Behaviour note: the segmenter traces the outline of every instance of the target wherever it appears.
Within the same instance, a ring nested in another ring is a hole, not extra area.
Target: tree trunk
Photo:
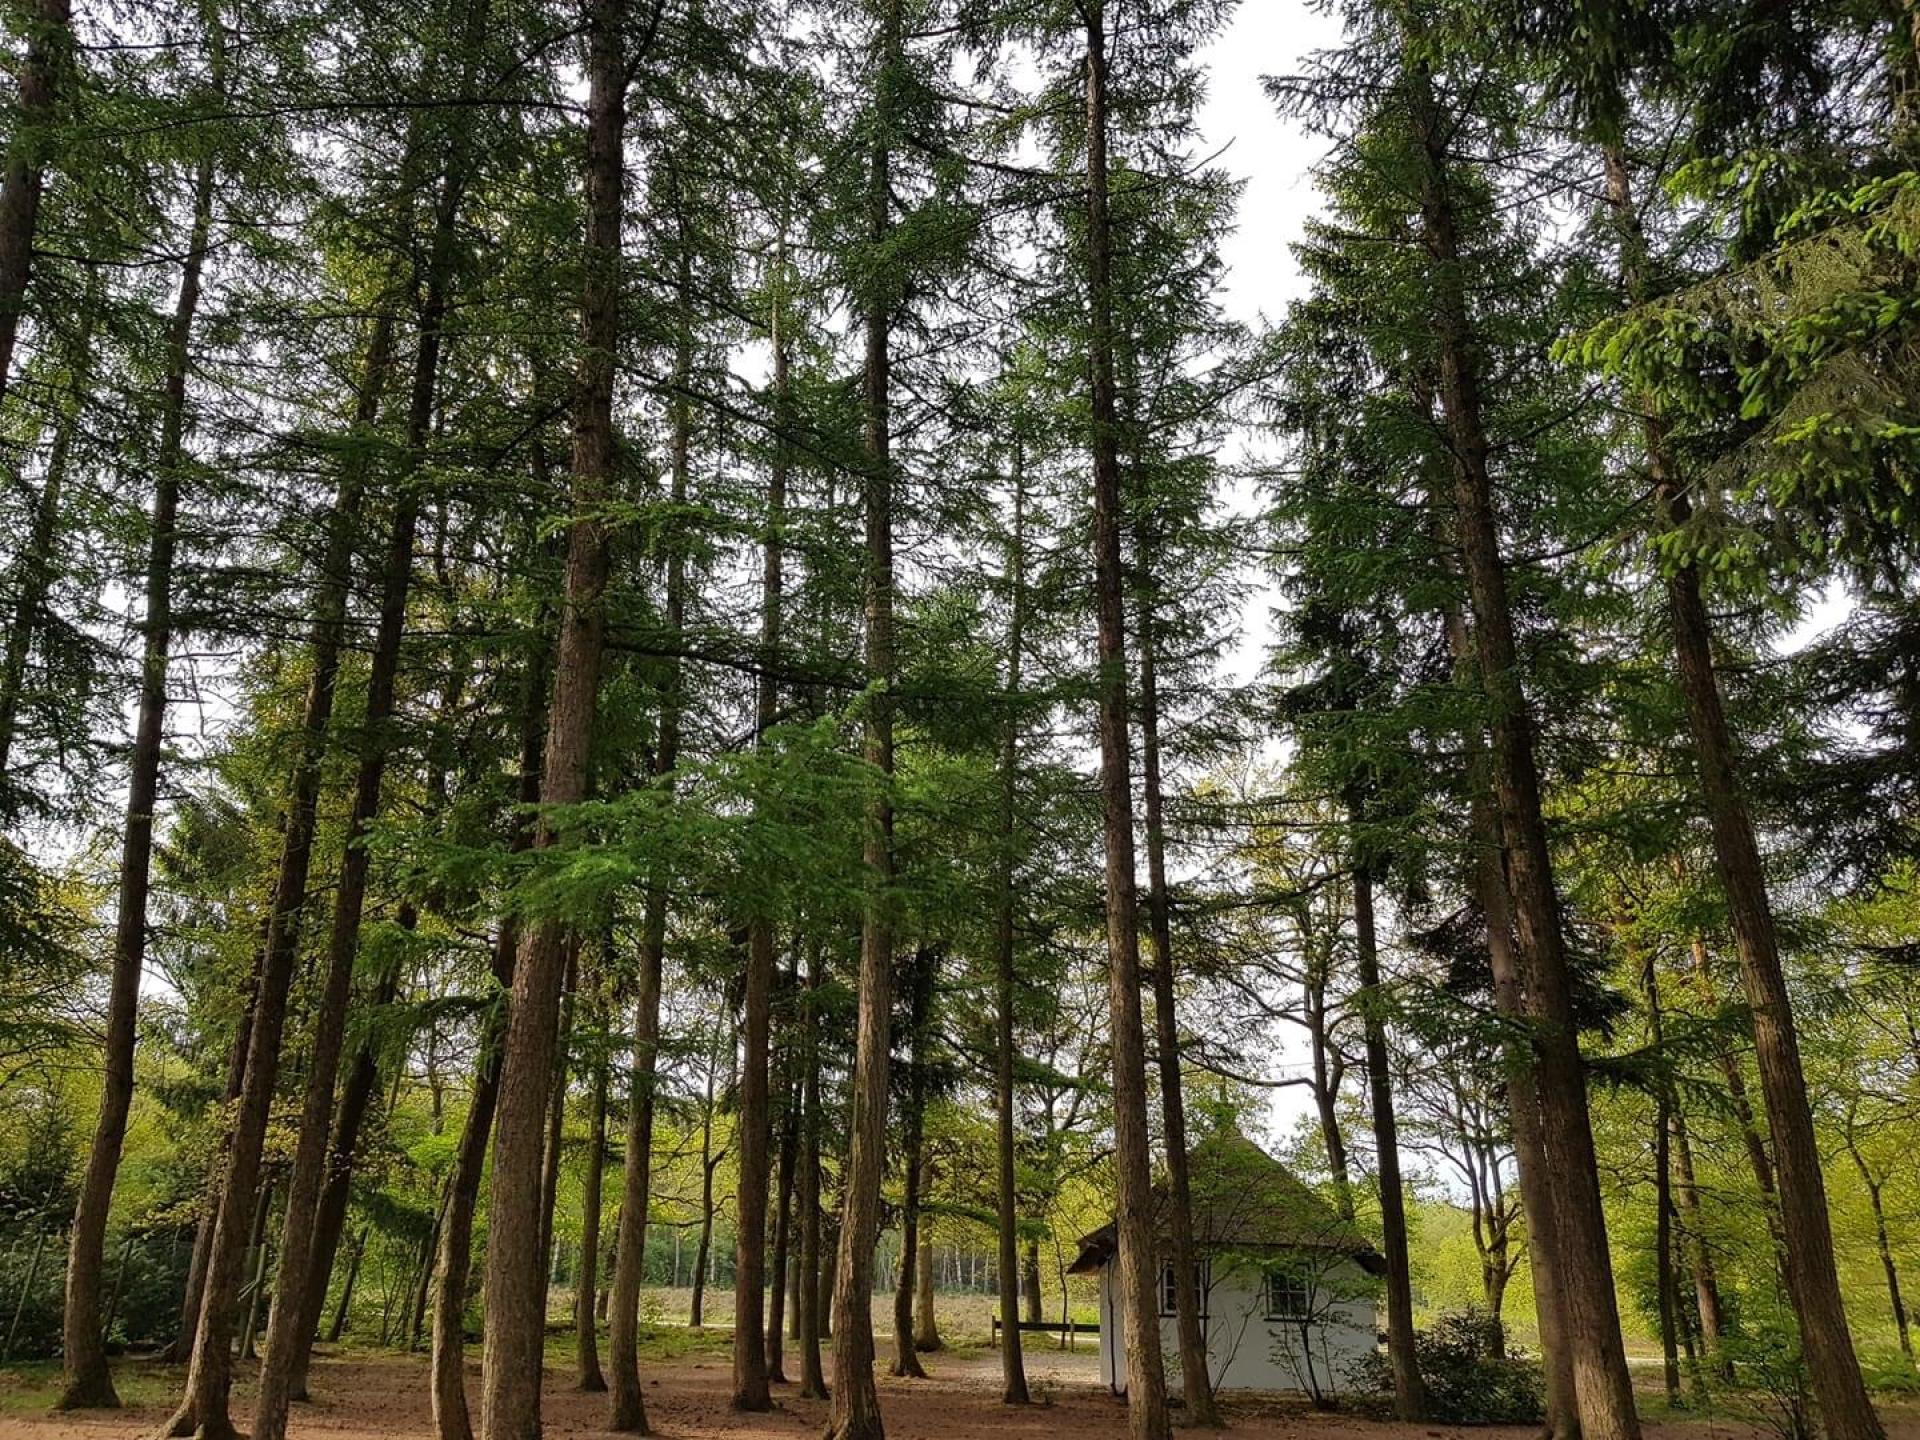
[[[933,1242],[923,1220],[918,1237],[918,1254],[915,1269],[915,1312],[914,1349],[923,1353],[936,1353],[945,1347],[939,1331],[936,1304],[935,1270],[933,1264]]]
[[[1712,1252],[1703,1228],[1688,1133],[1683,1112],[1675,1105],[1671,1117],[1677,1208],[1681,1223],[1682,1238],[1690,1250],[1702,1342],[1708,1364],[1722,1381],[1731,1381],[1733,1371],[1722,1350],[1726,1323]]]
[[[1363,1023],[1386,1268],[1388,1350],[1394,1381],[1396,1417],[1405,1424],[1425,1420],[1428,1400],[1415,1349],[1409,1248],[1384,1013],[1386,999],[1379,974],[1371,861],[1364,853],[1357,855],[1352,875],[1356,945],[1356,975]],[[1356,829],[1366,823],[1358,804],[1350,804],[1350,814]]]
[[[93,390],[93,343],[96,320],[105,303],[103,288],[96,272],[90,273],[69,382],[72,398],[57,415],[45,475],[25,549],[15,559],[17,593],[0,663],[0,775],[11,775],[10,761],[32,648],[54,580],[59,572],[56,555],[73,441],[83,422],[84,407]],[[156,476],[156,512],[167,479]],[[157,547],[162,531],[152,531],[152,544]],[[150,550],[149,585],[153,571]]]
[[[1023,1276],[1021,1286],[1025,1299],[1026,1319],[1037,1324],[1042,1318],[1041,1275],[1039,1257],[1039,1242],[1035,1239],[1029,1239],[1026,1246],[1023,1264]]]
[[[909,1075],[903,1122],[903,1186],[900,1253],[893,1308],[895,1355],[891,1373],[897,1377],[928,1378],[918,1358],[919,1349],[938,1350],[940,1341],[933,1314],[932,1267],[922,1265],[921,1247],[932,1248],[921,1232],[920,1200],[924,1162],[924,1121],[927,1096],[926,1051],[937,960],[937,953],[923,945],[917,948],[909,977]],[[915,1326],[915,1293],[921,1296],[919,1328]],[[932,1343],[922,1347],[918,1342],[923,1337]]]
[[[1122,515],[1115,387],[1107,144],[1107,67],[1104,0],[1082,7],[1086,22],[1087,212],[1087,279],[1089,300],[1095,587],[1098,617],[1099,705],[1107,941],[1109,960],[1119,1279],[1125,1330],[1129,1433],[1133,1440],[1163,1440],[1168,1431],[1165,1380],[1157,1308],[1131,784],[1124,579],[1121,550]]]
[[[72,1225],[63,1321],[63,1389],[56,1408],[119,1407],[108,1367],[99,1307],[105,1233],[133,1095],[137,1008],[145,954],[154,821],[164,740],[169,654],[172,637],[172,590],[193,325],[197,316],[214,199],[215,173],[211,158],[203,158],[196,174],[188,248],[168,342],[146,585],[143,656],[125,816],[110,989],[104,1041],[102,1098]],[[50,458],[47,486],[57,507],[58,472],[66,466],[63,453]],[[51,518],[46,536],[35,539],[51,545]],[[71,422],[64,422],[59,451]]]
[[[593,1074],[588,1148],[582,1191],[581,1259],[575,1294],[575,1321],[578,1358],[578,1389],[590,1392],[603,1392],[608,1388],[599,1363],[596,1305],[603,1175],[607,1130],[608,1066],[604,1058],[596,1062]]]
[[[1555,1271],[1565,1303],[1567,1335],[1585,1440],[1638,1440],[1639,1429],[1618,1319],[1565,943],[1541,803],[1530,712],[1519,679],[1506,575],[1493,499],[1472,328],[1466,306],[1449,170],[1449,129],[1440,117],[1420,39],[1409,23],[1406,44],[1411,119],[1424,162],[1420,185],[1425,248],[1432,264],[1432,321],[1440,359],[1440,393],[1453,472],[1459,541],[1473,614],[1481,683],[1489,700],[1492,788],[1500,819],[1519,955],[1534,1034],[1534,1075],[1539,1131],[1558,1243]]]
[[[1697,783],[1711,828],[1717,872],[1725,898],[1751,1014],[1761,1086],[1770,1130],[1784,1241],[1787,1283],[1800,1324],[1810,1380],[1830,1440],[1882,1440],[1883,1431],[1865,1388],[1839,1288],[1824,1183],[1789,994],[1780,958],[1763,863],[1735,767],[1733,746],[1712,654],[1712,629],[1695,563],[1671,568],[1666,583],[1677,673],[1693,742]],[[1624,154],[1613,146],[1605,154],[1610,209],[1622,233],[1628,299],[1644,299],[1644,240]],[[1663,523],[1677,528],[1687,521],[1691,502],[1667,452],[1665,425],[1648,397],[1640,397],[1643,436],[1657,510]]]
[[[1182,1394],[1188,1420],[1196,1426],[1218,1427],[1222,1422],[1213,1394],[1193,1237],[1191,1190],[1165,858],[1165,829],[1160,746],[1156,621],[1150,563],[1154,537],[1139,537],[1142,589],[1138,620],[1142,765],[1149,882],[1147,909],[1152,947],[1156,1042],[1170,1203],[1167,1213],[1171,1263],[1174,1267]]]
[[[716,1084],[717,1056],[710,1052],[707,1058],[704,1100],[702,1109],[700,1154],[701,1194],[700,1226],[691,1281],[689,1327],[698,1330],[704,1327],[704,1297],[708,1282],[714,1219],[714,1174],[717,1164],[713,1141]]]
[[[584,799],[603,644],[609,552],[604,514],[615,460],[613,395],[619,324],[621,229],[624,214],[625,0],[591,0],[588,13],[586,212],[582,327],[574,405],[573,478],[564,610],[560,621],[541,792],[544,804],[569,805]],[[499,1100],[489,1211],[493,1234],[535,1237],[541,1222],[542,1126],[554,1073],[559,994],[564,976],[564,932],[560,921],[545,918],[529,928],[516,962]],[[497,1244],[488,1246],[486,1285],[488,1308],[483,1375],[482,1434],[485,1440],[540,1440],[539,1370],[543,1348],[546,1280],[535,1245]],[[546,849],[558,840],[549,822],[540,823],[535,846]]]
[[[769,1382],[785,1384],[784,1346],[791,1275],[797,1275],[793,1260],[793,1195],[796,1173],[799,1132],[798,1087],[796,1077],[784,1073],[781,1084],[783,1093],[776,1189],[778,1197],[773,1225],[772,1256],[769,1272],[769,1304],[765,1324],[765,1349]],[[781,1071],[792,1071],[791,1037],[782,1047]],[[797,1319],[797,1300],[792,1308]]]
[[[1026,486],[1024,449],[1015,444],[1012,541],[1007,556],[1008,620],[1005,718],[1000,739],[999,854],[996,859],[995,969],[995,1015],[996,1187],[1002,1363],[1003,1403],[1030,1404],[1020,1323],[1018,1264],[1018,1197],[1016,1181],[1015,1050],[1016,911],[1015,871],[1019,847],[1018,827],[1020,715],[1025,617],[1025,524]],[[1037,1312],[1037,1294],[1029,1294],[1029,1308]]]
[[[800,1395],[804,1398],[827,1399],[828,1392],[822,1365],[820,1323],[822,1313],[821,1174],[821,1102],[819,1082],[819,994],[823,981],[823,946],[816,941],[809,951],[807,989],[802,1001],[802,1082],[801,1089],[802,1131],[799,1155],[800,1254],[798,1258],[799,1294],[796,1309],[801,1367]]]
[[[743,997],[743,1064],[739,1101],[739,1146],[733,1361],[733,1407],[751,1413],[771,1409],[770,1378],[779,1365],[769,1363],[765,1308],[765,1242],[769,1173],[771,1004],[776,950],[773,917],[759,914],[750,920]],[[763,548],[760,655],[756,687],[755,743],[761,743],[777,718],[778,686],[774,677],[781,637],[782,543],[788,476],[784,431],[789,374],[788,348],[777,306],[773,324],[775,429],[774,452],[768,483],[768,529]],[[785,267],[784,236],[775,263]]]
[[[1312,1086],[1323,1145],[1333,1185],[1336,1210],[1349,1222],[1356,1216],[1345,1143],[1338,1112],[1338,1069],[1333,1062],[1327,1015],[1328,966],[1321,957],[1309,958],[1303,986],[1303,1007],[1310,1040]]]
[[[638,1306],[644,1275],[664,948],[668,911],[667,889],[657,883],[648,885],[641,930],[627,1138],[616,1265],[609,1321],[609,1428],[620,1432],[649,1434],[638,1364]],[[684,202],[675,188],[674,197],[677,320],[673,377],[670,499],[677,514],[686,505],[690,486],[692,329],[691,260]],[[677,655],[685,622],[686,579],[684,546],[674,542],[667,550],[666,619],[676,658],[671,658],[663,681],[653,768],[655,785],[671,796],[680,740],[682,673]],[[677,173],[669,170],[667,179],[677,188]]]
[[[311,1343],[305,1287],[311,1280],[310,1239],[327,1168],[329,1129],[371,864],[366,837],[379,818],[413,566],[420,494],[410,481],[422,463],[431,434],[444,329],[457,244],[457,225],[468,165],[467,129],[457,126],[437,197],[433,234],[422,277],[424,289],[406,426],[404,458],[394,478],[394,506],[382,577],[381,601],[367,686],[363,738],[310,1049],[306,1084],[288,1195],[274,1309],[255,1409],[253,1440],[283,1440],[294,1372]],[[473,0],[466,18],[467,72],[461,94],[470,88],[488,8],[486,0]]]
[[[483,1028],[474,1085],[449,1185],[449,1200],[436,1263],[435,1306],[430,1345],[430,1389],[437,1440],[472,1440],[472,1427],[465,1386],[465,1312],[470,1282],[472,1231],[488,1140],[496,1116],[506,1027],[505,996],[511,992],[520,931],[518,920],[509,914],[498,923],[491,968],[502,995]],[[508,846],[519,854],[532,844],[532,831],[524,817],[538,801],[546,723],[546,664],[537,658],[528,665],[522,704],[522,723],[517,800],[520,807]]]
[[[1889,1236],[1883,1200],[1883,1182],[1875,1177],[1858,1146],[1849,1123],[1846,1145],[1868,1195],[1875,1224],[1876,1246],[1886,1283],[1890,1307],[1901,1351],[1911,1365],[1914,1360],[1914,1349],[1910,1331],[1909,1315],[1903,1298],[1899,1274]]]
[[[890,385],[892,295],[881,264],[862,301],[865,336],[864,395],[865,421],[865,677],[869,688],[864,715],[863,758],[872,776],[864,817],[862,926],[851,1119],[833,1293],[833,1380],[827,1440],[881,1440],[883,1429],[875,1383],[871,1303],[881,1181],[884,1176],[893,954],[893,812],[890,793],[894,766],[891,686],[894,678],[893,602],[894,586]],[[886,0],[876,58],[874,134],[867,178],[867,239],[876,260],[893,233],[890,192],[894,83],[891,72],[902,63],[903,25],[902,0]]]
[[[70,22],[71,0],[34,0],[30,7],[25,55],[16,75],[15,121],[0,187],[0,398],[6,394],[20,322],[25,312],[47,156],[53,148],[51,133],[63,81],[67,76],[73,39]]]
[[[1673,1215],[1671,1145],[1672,1094],[1670,1086],[1663,1075],[1657,1082],[1653,1152],[1656,1210],[1655,1255],[1657,1311],[1659,1320],[1665,1400],[1671,1410],[1683,1405],[1680,1376],[1676,1292],[1673,1259],[1672,1220]],[[1659,1056],[1664,1042],[1656,969],[1653,956],[1649,954],[1642,965],[1642,979],[1648,1005],[1650,1046]]]
[[[345,1332],[349,1318],[352,1297],[370,1231],[370,1226],[364,1226],[358,1236],[351,1252],[348,1271],[328,1334],[329,1343],[338,1343]]]
[[[238,1103],[228,1142],[210,1240],[185,1396],[161,1432],[175,1437],[198,1433],[208,1440],[230,1440],[236,1433],[228,1411],[234,1302],[282,1048],[289,988],[296,959],[313,845],[322,755],[332,712],[345,603],[346,558],[359,499],[358,478],[350,471],[342,480],[329,525],[326,559],[317,589],[315,618],[308,638],[313,667],[300,725],[300,748],[291,777],[283,825],[281,855],[251,1009]]]
[[[238,1354],[244,1360],[256,1359],[255,1344],[262,1298],[265,1288],[268,1253],[267,1228],[271,1213],[273,1184],[269,1182],[260,1187],[248,1250],[253,1258],[252,1273],[248,1282],[244,1323],[239,1337]]]

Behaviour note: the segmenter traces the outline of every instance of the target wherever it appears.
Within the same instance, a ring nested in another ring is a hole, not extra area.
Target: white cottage
[[[1201,1308],[1213,1390],[1296,1391],[1318,1399],[1350,1390],[1353,1362],[1379,1346],[1377,1284],[1384,1262],[1357,1230],[1310,1188],[1250,1140],[1229,1130],[1205,1139],[1190,1155],[1190,1183]],[[1110,1224],[1083,1238],[1071,1272],[1098,1276],[1100,1375],[1116,1395],[1126,1392],[1124,1314],[1120,1297],[1115,1226]],[[1160,1245],[1156,1305],[1170,1393],[1181,1390],[1174,1271],[1167,1254],[1164,1184],[1155,1188],[1156,1230]]]

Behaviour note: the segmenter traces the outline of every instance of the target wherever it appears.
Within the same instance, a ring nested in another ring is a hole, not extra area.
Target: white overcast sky
[[[1306,136],[1297,124],[1279,119],[1260,82],[1263,75],[1298,73],[1307,54],[1338,41],[1339,25],[1301,0],[1243,0],[1232,23],[1201,56],[1209,77],[1207,99],[1199,117],[1204,154],[1224,150],[1217,163],[1243,182],[1236,229],[1221,248],[1228,267],[1224,305],[1230,315],[1250,326],[1279,317],[1303,288],[1289,248],[1318,204],[1310,172],[1325,150],[1325,139]],[[1264,587],[1253,590],[1241,622],[1241,636],[1229,666],[1240,680],[1251,680],[1261,666],[1267,642],[1266,616],[1273,597]],[[1289,1136],[1313,1108],[1309,1092],[1302,1086],[1270,1090],[1265,1120],[1274,1140]],[[1283,1025],[1264,1067],[1268,1079],[1294,1077],[1304,1070],[1308,1058],[1301,1039]],[[1234,497],[1237,503],[1251,503],[1251,492]]]
[[[1201,56],[1209,76],[1209,91],[1199,119],[1207,153],[1227,147],[1218,164],[1245,182],[1237,230],[1223,249],[1230,268],[1226,306],[1233,316],[1252,324],[1262,313],[1278,319],[1286,301],[1298,293],[1298,279],[1287,246],[1299,236],[1301,223],[1317,207],[1310,171],[1323,152],[1324,141],[1304,136],[1297,125],[1278,119],[1261,86],[1262,75],[1297,73],[1306,54],[1337,42],[1339,26],[1301,0],[1243,0],[1232,23]]]

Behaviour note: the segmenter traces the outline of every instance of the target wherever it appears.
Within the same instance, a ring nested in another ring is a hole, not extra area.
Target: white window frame
[[[1263,1276],[1262,1291],[1264,1318],[1269,1321],[1297,1323],[1312,1320],[1312,1285],[1309,1281],[1286,1267],[1276,1266],[1267,1268]],[[1290,1303],[1297,1298],[1297,1304],[1282,1302],[1279,1286],[1286,1288],[1285,1299]]]
[[[1160,1317],[1177,1316],[1176,1279],[1172,1260],[1163,1260],[1159,1275],[1158,1296]],[[1209,1263],[1205,1258],[1194,1261],[1194,1275],[1201,1320],[1209,1319]]]

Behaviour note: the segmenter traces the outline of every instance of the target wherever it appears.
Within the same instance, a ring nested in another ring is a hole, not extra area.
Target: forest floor
[[[1094,1353],[1031,1345],[1027,1368],[1039,1405],[1015,1410],[999,1404],[1000,1357],[993,1351],[965,1349],[925,1357],[932,1378],[920,1382],[881,1377],[881,1398],[890,1440],[1087,1440],[1124,1434],[1124,1406],[1097,1382]],[[723,1331],[707,1331],[704,1345],[646,1362],[648,1411],[655,1434],[674,1440],[794,1440],[823,1432],[827,1406],[796,1397],[793,1386],[776,1387],[776,1410],[761,1417],[729,1411],[730,1369]],[[295,1407],[290,1431],[297,1440],[432,1440],[424,1358],[346,1351],[319,1356],[312,1374],[317,1403]],[[0,1440],[143,1440],[164,1417],[184,1375],[175,1369],[129,1360],[116,1370],[127,1410],[56,1415],[49,1410],[58,1374],[38,1369],[0,1372]],[[1302,1400],[1279,1396],[1235,1396],[1229,1401],[1230,1434],[1245,1440],[1419,1440],[1470,1435],[1479,1440],[1536,1440],[1532,1427],[1465,1429],[1441,1426],[1409,1426],[1347,1414],[1314,1413]],[[569,1365],[551,1364],[546,1372],[545,1431],[551,1437],[604,1434],[605,1397],[576,1390]],[[1720,1416],[1652,1421],[1646,1440],[1770,1440],[1774,1432],[1764,1425]],[[1907,1404],[1883,1411],[1890,1440],[1920,1440],[1920,1408]],[[243,1425],[251,1407],[251,1385],[236,1385],[233,1415]],[[477,1406],[478,1366],[474,1364],[470,1391]]]

